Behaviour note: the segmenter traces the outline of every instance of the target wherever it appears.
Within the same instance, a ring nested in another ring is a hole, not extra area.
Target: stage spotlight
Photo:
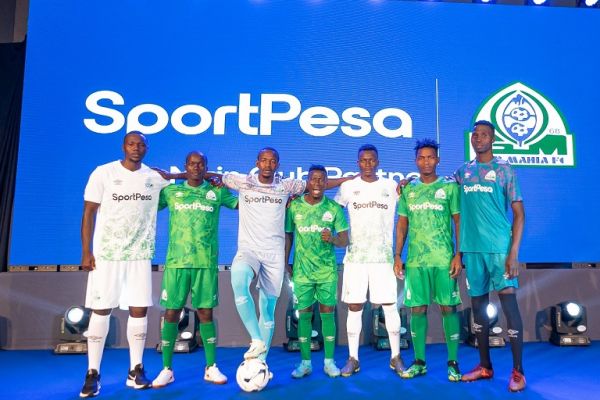
[[[294,309],[294,297],[291,295],[286,312],[286,336],[288,341],[282,345],[288,352],[300,351],[300,346],[298,338],[298,324],[300,315],[299,311]],[[322,346],[323,340],[319,307],[318,303],[314,303],[312,311],[312,317],[311,324],[312,322],[311,343],[311,351],[319,351]]]
[[[484,4],[495,4],[496,2],[496,0],[473,0],[473,3]]]
[[[389,338],[387,330],[385,326],[385,315],[382,307],[380,306],[372,310],[372,343],[376,350],[389,350],[390,348]],[[400,349],[408,349],[410,344],[410,333],[408,324],[407,309],[403,307],[399,309],[399,312],[401,321],[400,336]]]
[[[575,302],[568,301],[563,302],[551,307],[551,329],[550,342],[559,346],[586,346],[590,344],[590,337],[583,335],[587,330],[587,315],[585,307]]]
[[[180,314],[178,325],[178,332],[174,348],[174,353],[188,353],[194,351],[198,346],[201,341],[199,337],[198,328],[199,322],[194,311],[184,306]],[[161,332],[165,321],[163,312],[161,316],[159,327]],[[157,352],[162,352],[162,341],[156,347]]]
[[[61,318],[60,323],[60,337],[61,343],[57,344],[54,350],[54,354],[83,354],[87,353],[87,340],[85,336],[89,322],[91,310],[80,306],[70,306]]]
[[[536,6],[546,6],[550,5],[550,1],[548,0],[527,0],[527,5]]]
[[[596,8],[600,7],[600,1],[598,0],[578,0],[578,5],[579,7],[588,8]]]
[[[489,303],[486,309],[486,313],[489,320],[489,347],[501,347],[505,346],[505,341],[501,334],[503,333],[503,329],[498,324],[498,309],[493,303]],[[475,323],[472,311],[472,309],[468,308],[464,310],[465,316],[465,323],[468,325],[464,328],[467,332],[467,338],[466,342],[473,347],[478,347],[477,339],[474,333],[474,327]]]

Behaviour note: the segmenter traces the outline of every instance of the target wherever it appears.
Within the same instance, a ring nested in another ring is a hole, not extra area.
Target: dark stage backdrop
[[[123,133],[136,129],[148,134],[150,145],[147,164],[180,169],[187,152],[197,148],[207,153],[212,170],[249,172],[259,148],[274,145],[281,153],[281,172],[286,176],[304,176],[311,162],[326,164],[331,177],[356,172],[356,149],[367,142],[380,147],[381,176],[399,179],[415,172],[413,148],[416,140],[431,137],[442,142],[440,174],[450,174],[471,155],[467,135],[474,119],[491,119],[499,128],[495,151],[518,167],[528,218],[520,257],[526,262],[600,261],[600,246],[592,233],[600,223],[596,203],[600,190],[597,178],[596,140],[600,82],[597,37],[600,12],[571,8],[491,6],[426,2],[374,1],[268,1],[181,2],[104,0],[83,2],[72,0],[32,1],[10,264],[70,264],[80,262],[79,228],[84,185],[95,166],[120,158]],[[220,233],[220,263],[230,263],[236,247],[237,213],[224,210]],[[155,263],[165,262],[167,215],[160,213]],[[35,230],[31,224],[31,215],[35,215]]]

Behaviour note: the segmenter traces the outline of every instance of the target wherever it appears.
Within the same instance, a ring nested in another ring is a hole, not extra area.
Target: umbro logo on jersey
[[[113,184],[117,186],[118,186],[122,185],[123,181],[118,179],[117,179],[113,181]]]
[[[294,219],[297,220],[301,220],[305,217],[301,214],[296,214]]]
[[[438,189],[435,194],[435,198],[438,199],[446,199],[446,194],[444,190],[442,189]]]
[[[484,178],[487,181],[491,181],[495,182],[496,180],[496,175],[495,171],[492,170],[487,173]]]
[[[360,191],[355,191],[354,190],[353,195],[357,196],[360,195]]]
[[[180,198],[184,196],[184,193],[182,192],[176,192],[175,195],[176,198]]]
[[[327,211],[323,214],[322,219],[322,221],[328,222],[332,222],[333,220],[333,215],[328,211]]]
[[[468,179],[471,175],[471,173],[470,172],[466,172],[464,176],[465,179]]]
[[[408,199],[409,198],[411,199],[415,197],[415,193],[414,192],[410,192],[408,195]]]
[[[216,199],[216,194],[211,190],[209,191],[208,191],[206,195],[206,199],[209,200],[215,201],[217,198]]]

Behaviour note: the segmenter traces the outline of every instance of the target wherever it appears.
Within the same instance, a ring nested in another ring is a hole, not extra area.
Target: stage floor
[[[559,348],[546,343],[525,343],[524,363],[528,386],[525,392],[512,394],[506,390],[511,367],[511,355],[509,347],[491,350],[495,373],[494,379],[470,384],[448,382],[446,376],[446,354],[444,344],[427,345],[428,375],[410,380],[402,380],[388,368],[388,351],[376,351],[367,345],[360,348],[361,371],[353,377],[330,379],[322,371],[323,352],[313,353],[313,374],[301,380],[291,379],[290,373],[300,357],[300,353],[288,353],[278,346],[272,349],[267,361],[275,377],[263,392],[255,393],[243,393],[235,382],[235,372],[245,348],[217,348],[217,362],[219,367],[229,378],[229,383],[221,386],[209,384],[203,381],[204,356],[202,350],[189,354],[176,354],[174,360],[175,382],[165,388],[136,391],[125,386],[128,364],[128,351],[124,349],[106,349],[102,369],[102,387],[99,399],[192,399],[196,398],[232,399],[236,398],[302,400],[327,399],[348,400],[372,398],[435,399],[439,398],[474,399],[599,399],[600,387],[596,366],[600,356],[600,342],[595,342],[584,348]],[[74,399],[78,397],[87,365],[87,356],[56,356],[47,350],[14,351],[0,351],[0,399]],[[147,348],[144,359],[148,377],[153,379],[161,369],[161,355]],[[462,345],[459,352],[460,365],[463,372],[473,367],[478,361],[476,349]],[[339,345],[336,351],[336,360],[340,368],[347,356],[347,348]],[[413,358],[412,349],[402,352],[407,365]]]

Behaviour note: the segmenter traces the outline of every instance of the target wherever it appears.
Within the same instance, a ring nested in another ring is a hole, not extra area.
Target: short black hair
[[[493,134],[495,134],[495,129],[496,131],[495,125],[489,121],[485,120],[479,120],[474,123],[473,128],[474,129],[479,125],[481,125],[489,127],[492,131]]]
[[[327,177],[327,171],[325,167],[322,165],[314,164],[310,166],[309,171],[309,175],[314,171],[318,171],[323,172]]]
[[[257,156],[257,160],[260,159],[260,155],[263,153],[268,151],[273,153],[278,163],[280,159],[279,156],[279,154],[277,150],[271,147],[265,147],[261,149],[260,149]]]
[[[202,157],[204,161],[205,166],[209,163],[205,154],[199,151],[194,150],[194,151],[189,152],[186,157],[185,161],[186,165],[188,163],[191,156],[194,155],[198,155]]]
[[[377,148],[373,145],[369,144],[364,144],[366,145],[362,145],[358,150],[358,154],[360,157],[360,153],[366,151],[374,151],[378,158],[378,152]]]
[[[435,140],[427,138],[421,140],[417,140],[416,144],[414,148],[415,152],[415,156],[417,156],[420,149],[425,148],[431,148],[435,150],[437,156],[438,153],[439,145]]]
[[[140,137],[144,142],[147,146],[147,140],[145,136],[141,132],[137,131],[131,131],[127,133],[126,133],[123,138],[123,142],[125,145],[128,136],[132,135],[136,135]]]

